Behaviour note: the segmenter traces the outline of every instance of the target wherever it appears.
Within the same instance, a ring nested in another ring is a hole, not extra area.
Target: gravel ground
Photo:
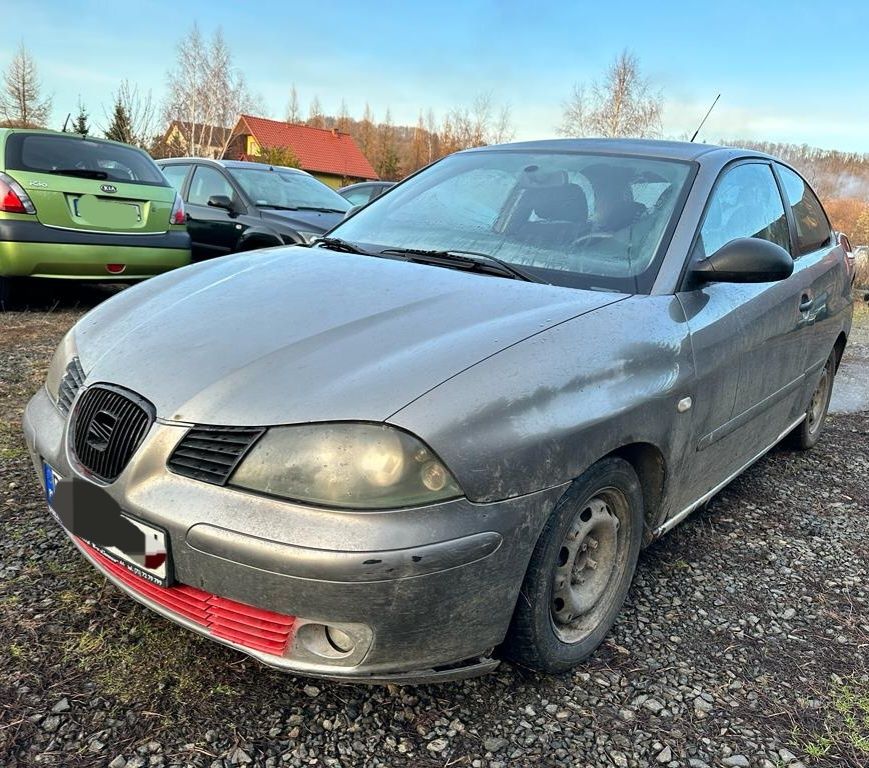
[[[303,766],[691,766],[868,766],[869,757],[869,411],[833,415],[820,445],[807,455],[777,448],[663,540],[644,551],[627,604],[609,640],[582,669],[560,677],[539,676],[505,664],[489,677],[432,687],[366,687],[292,678],[267,669],[230,650],[178,628],[125,597],[83,561],[47,515],[19,435],[20,414],[28,396],[41,384],[51,351],[65,329],[104,293],[92,288],[28,312],[0,315],[0,724],[0,766]],[[869,343],[849,349],[847,362],[866,379]],[[863,342],[869,342],[869,312],[859,314]]]

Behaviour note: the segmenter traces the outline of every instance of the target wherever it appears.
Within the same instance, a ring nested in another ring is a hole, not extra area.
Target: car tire
[[[0,275],[0,311],[5,311],[11,308],[11,298],[12,294],[11,285],[12,282],[10,278]]]
[[[549,673],[565,672],[589,656],[601,643],[613,624],[623,604],[633,578],[643,535],[644,505],[640,483],[632,466],[622,458],[612,457],[597,462],[571,484],[547,520],[532,554],[502,651],[505,656],[518,664]]]
[[[799,426],[790,433],[788,441],[791,446],[800,450],[809,450],[816,445],[822,433],[830,402],[837,366],[837,355],[835,349],[826,362],[818,382],[805,413],[805,417]]]

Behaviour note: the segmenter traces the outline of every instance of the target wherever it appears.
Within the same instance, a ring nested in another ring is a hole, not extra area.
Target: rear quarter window
[[[798,255],[819,249],[830,244],[832,235],[831,226],[820,202],[806,182],[795,172],[783,165],[776,164],[784,189],[786,199],[792,211],[796,226]]]
[[[50,174],[76,176],[126,183],[168,186],[167,182],[151,158],[143,152],[135,148],[71,136],[44,134],[13,134],[7,139],[6,154],[6,169]]]

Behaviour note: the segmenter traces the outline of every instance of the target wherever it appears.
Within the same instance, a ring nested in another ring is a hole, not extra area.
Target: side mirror
[[[362,208],[364,207],[364,204],[358,204],[360,205],[355,205],[348,209],[344,214],[344,219],[349,218]]]
[[[208,198],[207,205],[211,207],[221,208],[233,212],[234,210],[234,206],[230,197],[225,195],[213,195]]]
[[[690,273],[696,282],[762,283],[783,280],[792,275],[794,264],[791,255],[782,247],[769,241],[757,238],[739,238],[729,242],[707,258],[694,264]]]

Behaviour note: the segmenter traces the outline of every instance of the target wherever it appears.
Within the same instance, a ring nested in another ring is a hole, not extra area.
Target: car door
[[[840,316],[847,306],[849,299],[849,280],[842,258],[837,254],[831,226],[821,204],[808,184],[793,170],[777,162],[775,166],[791,216],[795,269],[794,280],[799,282],[802,318],[805,328],[805,337],[803,365],[807,375],[805,394],[806,401],[816,384],[822,368],[832,350],[841,327]]]
[[[225,255],[234,251],[245,227],[240,220],[240,196],[227,176],[219,169],[213,166],[202,164],[195,164],[188,186],[186,203],[188,231],[190,235],[194,258],[203,259]],[[232,211],[208,205],[209,198],[216,195],[226,196],[233,201],[236,210]]]
[[[798,280],[790,278],[779,282],[748,284],[712,282],[678,294],[691,330],[697,380],[694,434],[696,454],[688,487],[709,491],[768,447],[795,417],[803,371],[803,333]],[[770,163],[758,159],[733,163],[723,170],[711,192],[690,258],[698,262],[732,240],[744,237],[756,237],[774,242],[790,251],[790,235],[784,205]]]

